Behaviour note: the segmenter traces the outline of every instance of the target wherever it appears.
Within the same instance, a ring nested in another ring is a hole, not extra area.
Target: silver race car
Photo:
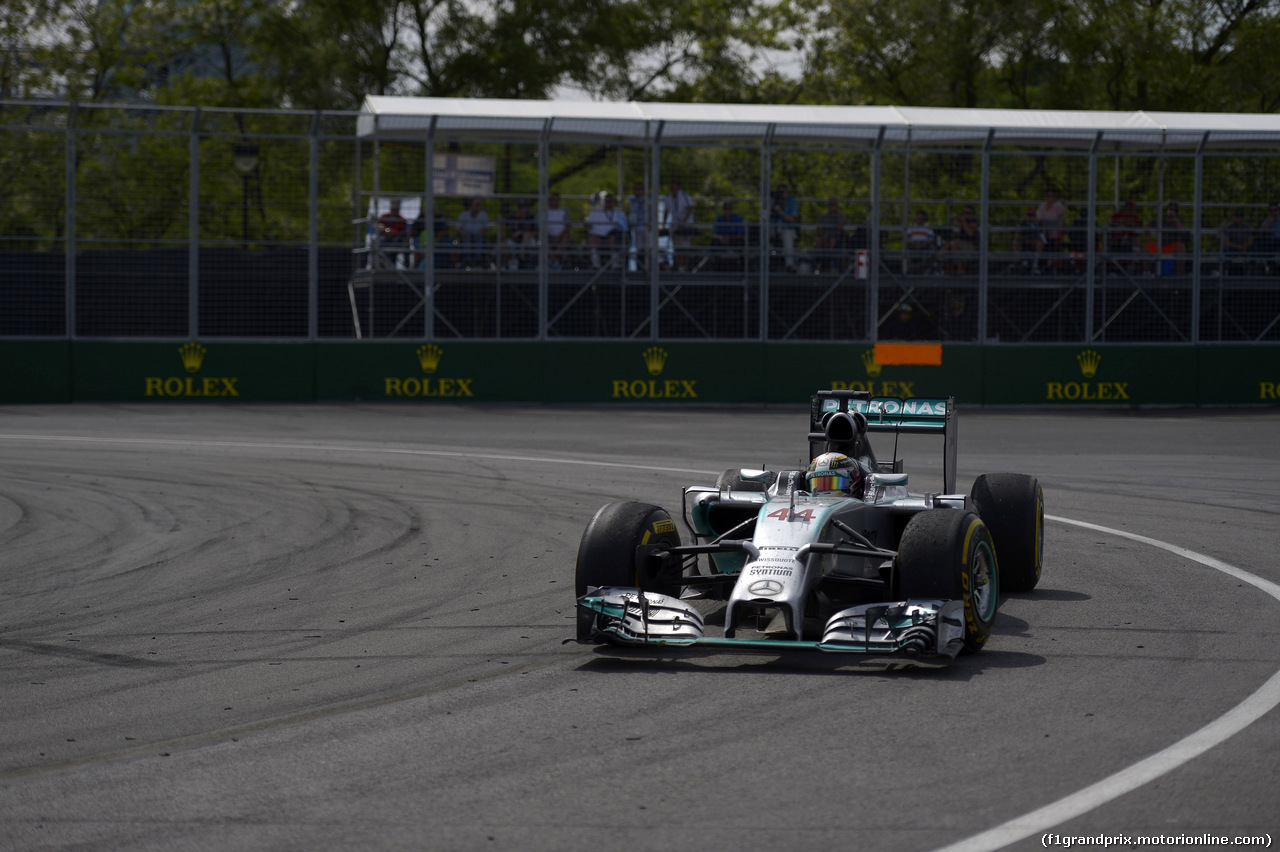
[[[693,541],[684,545],[674,519],[659,506],[633,502],[609,503],[597,511],[582,536],[575,571],[577,641],[670,650],[686,647],[763,652],[799,650],[909,656],[949,663],[960,651],[979,651],[990,635],[1002,592],[1030,592],[1040,579],[1043,542],[1043,494],[1035,476],[1007,473],[979,475],[968,495],[956,492],[957,425],[954,399],[872,398],[864,391],[825,390],[811,397],[808,470],[733,469],[723,472],[715,485],[684,488],[682,514]],[[943,493],[909,494],[896,434],[935,434],[943,439]],[[867,438],[870,433],[894,433],[894,460],[878,461]]]

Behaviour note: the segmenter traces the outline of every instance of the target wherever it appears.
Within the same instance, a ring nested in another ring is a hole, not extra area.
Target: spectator
[[[690,240],[694,232],[693,202],[690,196],[680,188],[678,182],[672,181],[669,186],[669,194],[666,199],[665,216],[665,226],[672,242],[676,268],[682,272],[687,270],[687,252]]]
[[[585,222],[588,234],[588,243],[591,253],[592,268],[599,268],[601,264],[600,249],[605,249],[609,255],[608,265],[613,266],[615,257],[621,247],[623,235],[628,231],[626,215],[616,207],[616,197],[607,193],[601,206],[593,208]]]
[[[918,274],[930,270],[933,263],[933,253],[937,247],[937,236],[928,223],[927,213],[922,209],[917,211],[914,223],[908,226],[904,233],[904,242],[908,255],[908,271]]]
[[[452,243],[449,233],[447,220],[439,206],[434,206],[434,218],[433,237],[435,260],[435,268],[444,268],[448,266],[449,256],[447,249]],[[409,239],[415,251],[413,255],[413,269],[421,268],[425,265],[426,249],[426,241],[421,238],[426,231],[425,212],[427,204],[424,198],[418,215],[409,227]]]
[[[1173,259],[1165,260],[1158,257],[1163,254],[1184,255],[1190,243],[1190,235],[1180,218],[1178,203],[1172,200],[1166,206],[1162,214],[1148,224],[1149,230],[1154,232],[1148,243],[1147,248],[1152,255],[1157,257],[1157,274],[1171,274],[1182,271],[1186,261]]]
[[[457,228],[463,249],[463,263],[467,268],[484,265],[486,261],[484,248],[488,231],[491,226],[481,198],[477,197],[472,199],[468,207],[457,219]]]
[[[402,263],[401,250],[407,247],[408,237],[408,223],[401,213],[401,201],[393,198],[388,211],[378,218],[375,234],[379,257],[377,265],[381,268],[390,263],[398,268]],[[391,252],[389,258],[381,253],[387,251]]]
[[[1228,275],[1242,275],[1248,273],[1247,255],[1254,245],[1254,236],[1252,230],[1244,220],[1244,212],[1238,209],[1234,212],[1231,220],[1223,224],[1219,231],[1220,243],[1224,258],[1224,272]]]
[[[565,249],[570,243],[572,232],[572,225],[568,210],[561,206],[559,193],[553,192],[549,195],[547,208],[545,212],[547,241],[549,249],[549,269],[560,270],[565,260]]]
[[[940,323],[943,339],[958,341],[973,341],[976,337],[976,327],[975,316],[968,308],[967,300],[961,295],[956,293],[950,293]]]
[[[627,214],[634,248],[640,268],[644,268],[648,245],[647,229],[648,221],[647,198],[643,181],[635,181],[633,193],[627,200]]]
[[[1108,252],[1114,255],[1129,255],[1138,250],[1137,239],[1137,232],[1141,227],[1141,220],[1136,211],[1136,206],[1134,200],[1127,200],[1123,206],[1115,211],[1110,218],[1106,244]],[[1120,262],[1113,258],[1113,262]]]
[[[722,270],[735,271],[741,268],[740,257],[741,251],[745,246],[745,223],[741,216],[734,211],[733,201],[724,201],[722,207],[722,212],[713,222],[712,243],[717,249],[716,267]]]
[[[904,302],[897,307],[896,315],[885,322],[881,329],[879,337],[883,340],[892,340],[909,341],[922,339],[923,335],[918,324],[915,319],[913,307],[909,303]]]
[[[1025,218],[1014,235],[1013,249],[1018,258],[1017,262],[1019,269],[1028,270],[1038,274],[1040,270],[1040,256],[1045,247],[1046,241],[1037,217],[1037,208],[1031,207],[1026,209]]]
[[[786,184],[779,184],[772,197],[771,203],[770,220],[775,236],[782,243],[784,265],[787,272],[795,273],[795,243],[799,233],[800,219],[798,203],[795,197],[790,194]]]
[[[949,271],[953,274],[975,274],[980,247],[980,232],[977,218],[972,207],[966,206],[961,216],[957,220],[950,246],[952,260]]]
[[[1190,234],[1180,217],[1179,206],[1176,201],[1172,201],[1167,204],[1162,219],[1158,219],[1151,222],[1151,227],[1159,230],[1162,234],[1162,246],[1181,246],[1183,251],[1190,245],[1191,239]]]
[[[815,249],[819,266],[824,268],[829,264],[835,272],[841,267],[841,255],[845,242],[845,218],[839,209],[837,198],[833,196],[828,199],[826,212],[818,216],[816,223]]]
[[[1066,214],[1065,207],[1054,190],[1047,190],[1045,201],[1040,204],[1036,211],[1036,220],[1040,227],[1045,243],[1045,251],[1052,253],[1062,252],[1065,234],[1064,229]]]
[[[511,269],[528,268],[533,265],[532,261],[537,242],[537,223],[533,214],[531,202],[527,199],[521,199],[508,222],[508,233],[507,237],[510,256],[507,264]]]

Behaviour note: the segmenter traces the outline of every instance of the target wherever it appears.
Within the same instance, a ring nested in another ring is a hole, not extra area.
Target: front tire
[[[1041,578],[1042,568],[1044,514],[1042,490],[1036,478],[1028,475],[1008,473],[982,474],[975,482],[969,497],[989,530],[999,559],[1002,587],[1005,592],[1031,592]]]
[[[892,584],[898,598],[961,600],[964,605],[964,651],[972,653],[981,649],[991,634],[999,603],[1000,577],[996,561],[996,552],[986,526],[980,517],[972,512],[953,509],[935,509],[914,515],[905,527],[894,564]]]
[[[636,551],[643,545],[666,547],[680,546],[680,537],[674,521],[664,509],[654,505],[635,502],[614,502],[601,507],[586,528],[580,543],[575,570],[575,595],[580,598],[590,586],[634,587],[668,594],[678,590],[658,583],[642,569]]]

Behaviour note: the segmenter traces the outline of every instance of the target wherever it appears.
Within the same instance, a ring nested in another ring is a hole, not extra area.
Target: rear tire
[[[1042,489],[1035,477],[1021,474],[999,473],[980,475],[975,482],[969,497],[989,530],[999,561],[1002,589],[1007,592],[1031,592],[1038,584],[1042,570],[1044,514]]]
[[[998,607],[1000,586],[995,551],[988,530],[980,517],[972,512],[953,509],[935,509],[914,515],[905,527],[893,571],[892,586],[898,598],[961,600],[964,605],[964,650],[971,653],[980,650],[990,636]]]

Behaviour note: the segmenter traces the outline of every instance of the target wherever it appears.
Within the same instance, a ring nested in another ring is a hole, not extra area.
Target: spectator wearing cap
[[[882,325],[879,336],[882,340],[912,341],[922,339],[922,334],[919,325],[915,318],[912,305],[904,302],[897,306],[895,314]]]
[[[375,229],[378,245],[382,253],[379,258],[379,266],[393,264],[398,267],[402,264],[402,250],[407,247],[409,223],[401,213],[401,201],[393,198],[389,204],[389,210],[379,216]]]

